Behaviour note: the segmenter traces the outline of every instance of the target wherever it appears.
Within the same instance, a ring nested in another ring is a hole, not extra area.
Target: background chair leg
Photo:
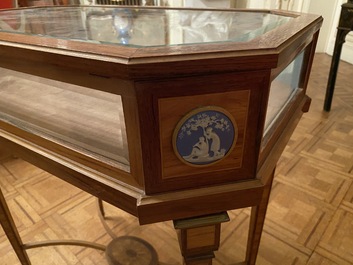
[[[326,91],[324,105],[324,110],[328,113],[331,109],[331,107],[334,91],[337,75],[337,73],[339,65],[341,53],[343,44],[344,44],[346,35],[350,32],[347,30],[338,29],[335,44],[334,51],[331,64],[328,81]]]

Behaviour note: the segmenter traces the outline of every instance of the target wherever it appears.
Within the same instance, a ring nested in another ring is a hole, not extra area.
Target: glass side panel
[[[304,56],[304,52],[302,52],[272,81],[270,89],[270,93],[267,112],[265,124],[265,133],[271,126],[275,122],[276,118],[281,112],[282,109],[284,108],[291,98],[299,88],[300,76],[302,68]]]
[[[123,45],[141,47],[179,45],[197,43],[226,42],[247,42],[287,22],[292,18],[273,14],[257,12],[221,11],[174,9],[147,9],[139,8],[93,7],[63,7],[58,6],[44,8],[0,11],[0,31],[43,36],[89,42],[102,43],[114,45]]]
[[[122,170],[129,171],[129,163],[125,124],[121,96],[100,91],[33,76],[5,69],[0,68],[0,120],[22,129],[63,145],[92,157],[99,158],[115,165]]]

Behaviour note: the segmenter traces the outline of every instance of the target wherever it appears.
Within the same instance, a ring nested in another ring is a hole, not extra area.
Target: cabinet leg
[[[1,187],[0,190],[0,221],[1,225],[15,252],[22,265],[29,265],[31,264],[28,256],[24,248],[23,249],[23,244],[13,220],[7,204],[2,192]]]
[[[336,38],[332,60],[329,75],[326,91],[324,105],[324,110],[328,112],[330,111],[333,97],[336,80],[338,68],[339,66],[340,59],[343,43],[344,45],[346,35],[349,33],[349,30],[345,30],[338,28]]]
[[[212,261],[214,257],[214,251],[218,250],[220,241],[220,233],[221,223],[230,220],[226,212],[222,213],[204,216],[179,220],[174,220],[174,226],[178,231],[178,236],[181,252],[184,258],[184,265],[212,265]]]
[[[250,222],[249,232],[247,245],[246,258],[246,265],[254,265],[256,262],[262,233],[266,214],[269,198],[272,186],[273,177],[274,177],[275,170],[273,170],[269,183],[265,186],[260,204],[256,206],[252,207],[251,211]]]

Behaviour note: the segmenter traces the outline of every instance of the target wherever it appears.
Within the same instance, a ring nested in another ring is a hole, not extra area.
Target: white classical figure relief
[[[212,152],[214,157],[216,157],[220,155],[220,139],[218,135],[214,132],[213,131],[212,127],[208,127],[206,130],[206,136],[207,140],[212,141],[212,143],[210,147],[210,151]]]
[[[198,158],[208,157],[209,155],[209,147],[208,142],[205,137],[199,137],[199,141],[193,146],[191,154],[189,156],[185,156],[183,157],[187,160],[190,160]]]

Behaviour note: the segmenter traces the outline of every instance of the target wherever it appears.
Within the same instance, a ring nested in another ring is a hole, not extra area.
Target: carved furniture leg
[[[335,43],[333,55],[330,70],[329,75],[326,92],[324,104],[324,110],[328,112],[330,111],[334,92],[335,85],[340,59],[343,43],[344,45],[346,35],[349,33],[349,30],[338,29]]]
[[[335,44],[331,65],[327,87],[324,105],[324,110],[328,112],[331,108],[331,104],[333,96],[335,85],[338,67],[340,60],[341,53],[343,44],[344,44],[346,36],[349,32],[353,30],[353,0],[348,0],[348,2],[342,5],[340,17],[337,29],[337,32]]]
[[[212,260],[214,257],[214,251],[218,250],[220,241],[220,231],[221,223],[229,220],[228,214],[224,211],[223,213],[179,220],[174,220],[174,225],[175,229],[178,229],[178,237],[182,254],[184,258],[184,265],[212,265]]]
[[[274,169],[269,180],[264,189],[261,201],[259,205],[252,207],[251,211],[249,232],[246,255],[246,265],[253,265],[255,264],[258,253],[264,223],[268,204],[270,194],[272,186],[273,179],[275,171]]]
[[[31,264],[28,256],[24,248],[23,244],[16,227],[8,207],[2,192],[1,187],[0,190],[0,221],[1,225],[13,248],[16,254],[22,265],[29,265]]]

